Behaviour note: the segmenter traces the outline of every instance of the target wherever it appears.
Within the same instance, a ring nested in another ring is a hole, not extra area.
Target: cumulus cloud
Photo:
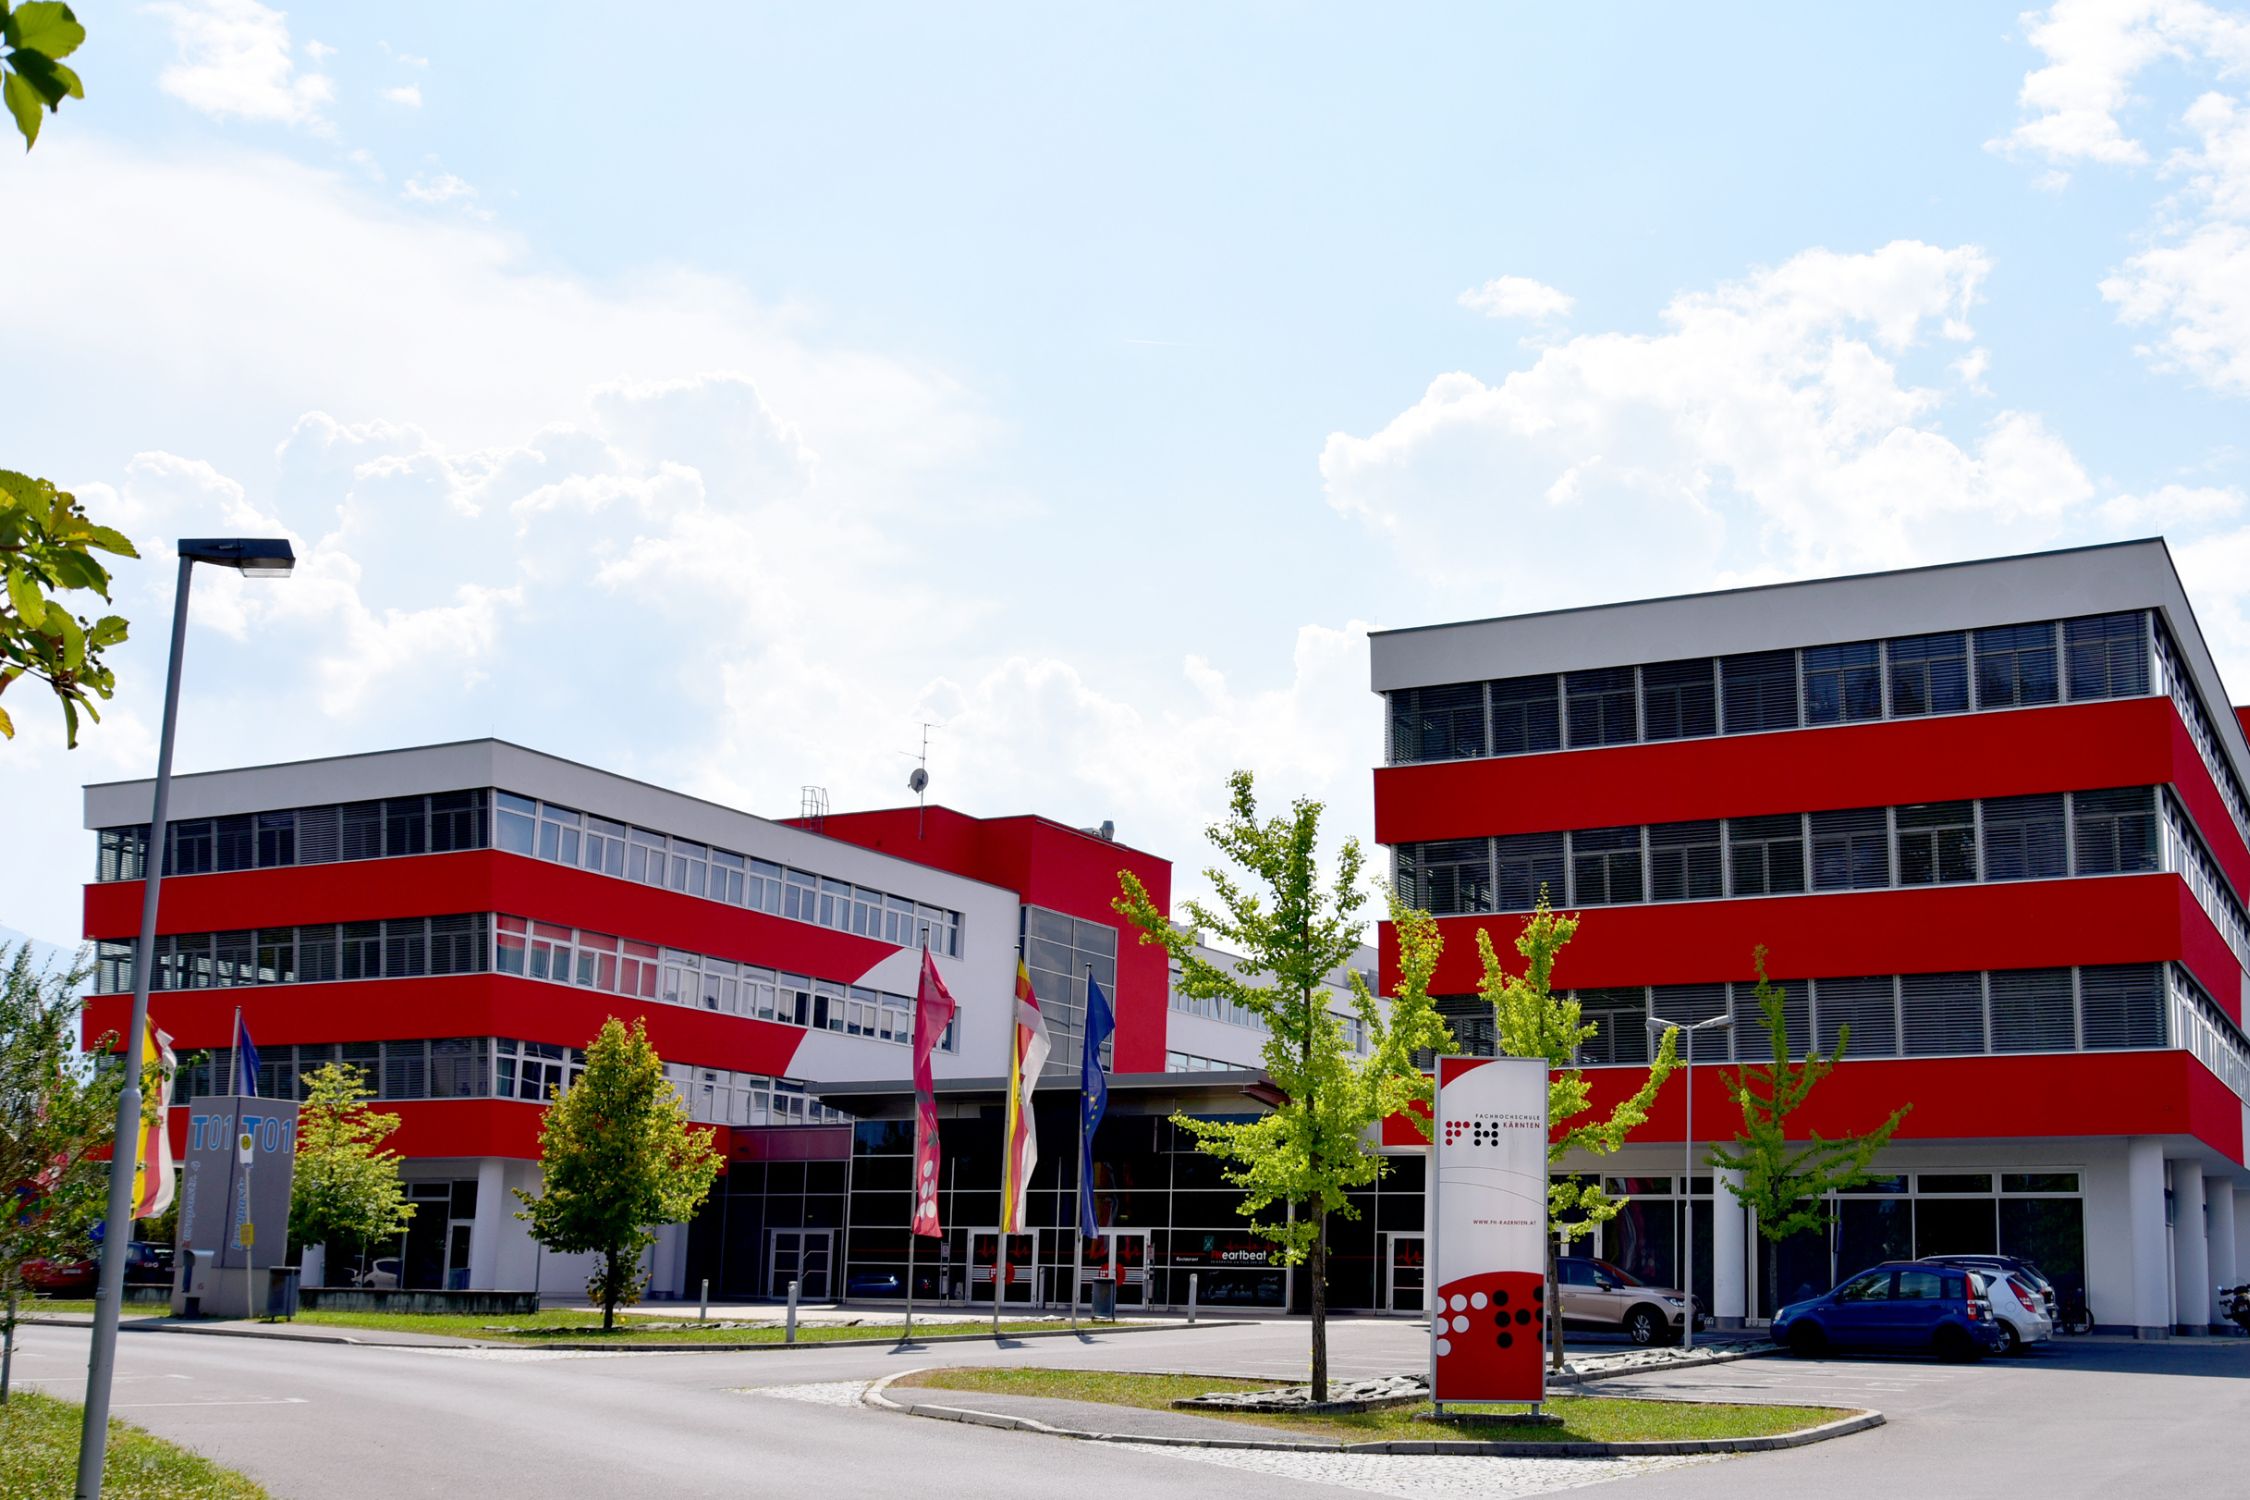
[[[1561,291],[1532,279],[1514,276],[1501,276],[1460,294],[1458,301],[1462,306],[1496,319],[1550,320],[1566,317],[1574,307],[1574,299]]]
[[[380,96],[388,102],[409,108],[420,108],[423,102],[420,85],[412,83],[386,88],[380,91]]]
[[[401,188],[401,195],[409,201],[433,205],[455,202],[473,202],[478,195],[474,185],[452,173],[438,172],[408,178]]]
[[[251,0],[172,0],[144,7],[146,13],[169,23],[178,58],[159,73],[159,87],[190,107],[210,116],[327,129],[326,108],[334,97],[333,79],[318,69],[334,50],[314,41],[303,49],[311,66],[300,69],[285,14]]]
[[[1910,375],[1932,346],[1970,342],[1970,312],[1990,263],[1979,249],[1898,242],[1862,255],[1815,250],[1713,289],[1674,297],[1654,334],[1587,333],[1540,351],[1531,365],[1492,382],[1461,371],[1438,376],[1417,402],[1371,435],[1331,435],[1320,464],[1330,505],[1390,539],[1429,577],[1468,592],[1504,587],[1498,606],[1511,609],[1675,589],[1685,580],[1904,564],[1925,560],[1936,537],[1960,552],[2032,546],[2094,488],[2067,446],[2035,415],[2002,409],[1957,438],[1940,423],[1946,396]],[[1982,377],[1974,350],[1956,361],[1959,374]]]

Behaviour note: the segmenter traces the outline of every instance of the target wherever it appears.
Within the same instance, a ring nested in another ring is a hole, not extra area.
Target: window
[[[1647,1064],[1650,1056],[1649,1009],[1646,991],[1638,987],[1576,992],[1583,1022],[1595,1025],[1599,1029],[1580,1046],[1576,1060],[1580,1065]]]
[[[1802,893],[1806,888],[1804,820],[1801,815],[1788,814],[1727,820],[1730,871],[1735,895],[1770,895]]]
[[[2165,1044],[2165,1002],[2162,969],[2154,964],[2087,966],[2078,972],[2084,1049],[2162,1048]]]
[[[240,871],[255,868],[255,847],[254,820],[247,815],[216,819],[213,824],[214,842],[213,869],[222,872]]]
[[[380,858],[383,854],[383,808],[380,802],[362,802],[344,805],[339,809],[340,831],[339,858],[345,861]]]
[[[537,803],[531,799],[503,791],[496,793],[496,844],[503,850],[524,855],[533,855],[537,834]]]
[[[256,863],[261,869],[296,865],[296,813],[290,811],[258,814],[256,820]]]
[[[480,791],[457,791],[433,795],[429,799],[429,848],[434,852],[447,852],[483,848],[485,844],[485,794]]]
[[[1400,889],[1409,902],[1439,916],[1489,910],[1492,896],[1492,868],[1489,842],[1483,838],[1401,845],[1398,852]]]
[[[1651,992],[1650,1012],[1653,1018],[1663,1022],[1690,1025],[1728,1014],[1728,986],[1721,984],[1656,985]],[[1728,1039],[1717,1028],[1696,1037],[1696,1050],[1699,1062],[1725,1058],[1728,1054]],[[1684,1036],[1679,1043],[1681,1057],[1685,1058],[1688,1041]]]
[[[1644,739],[1655,741],[1712,736],[1718,732],[1715,663],[1709,658],[1653,664],[1641,669]]]
[[[1564,896],[1564,837],[1560,832],[1499,837],[1495,841],[1494,908],[1501,911],[1527,911],[1534,908],[1543,889],[1553,900]]]
[[[1396,690],[1391,694],[1391,761],[1402,764],[1476,757],[1486,754],[1484,684],[1469,683]]]
[[[1876,641],[1807,648],[1801,653],[1805,718],[1807,724],[1828,724],[1876,719],[1882,716],[1881,647]]]
[[[1885,808],[1867,809],[1815,812],[1808,818],[1812,848],[1813,889],[1820,890],[1886,888],[1890,883],[1889,833]]]
[[[1975,971],[1901,975],[1900,989],[1904,1051],[1909,1055],[1981,1054],[1986,1051],[1983,976]]]
[[[1560,701],[1557,678],[1551,674],[1494,681],[1489,686],[1492,720],[1492,749],[1494,754],[1515,754],[1551,751],[1561,748]]]
[[[1731,735],[1794,728],[1799,725],[1796,652],[1783,650],[1724,657],[1720,659],[1724,706],[1724,732]]]
[[[628,830],[625,824],[588,814],[585,820],[582,850],[584,869],[621,878],[626,874]]]
[[[2156,819],[2153,790],[2147,787],[2072,793],[2073,833],[2077,875],[2145,872],[2158,868]]]
[[[1966,711],[1969,706],[1966,637],[1960,632],[1897,638],[1888,643],[1890,698],[1890,714],[1899,717]]]
[[[383,805],[384,839],[383,853],[388,857],[401,857],[423,854],[429,849],[427,799],[421,796],[388,799]]]
[[[1661,901],[1718,899],[1724,895],[1720,825],[1716,820],[1654,825],[1648,831],[1650,900]]]
[[[1899,884],[1906,885],[1967,882],[1977,879],[1974,801],[1960,801],[1902,806],[1896,810]]]
[[[1979,630],[1975,636],[1977,703],[1980,709],[2028,706],[2058,702],[2059,692],[2054,626],[2052,622]]]
[[[1814,986],[1814,1005],[1820,1050],[1832,1053],[1837,1050],[1849,1028],[1849,1039],[1845,1047],[1847,1057],[1896,1056],[1900,1052],[1893,977],[1875,977],[1820,979]]]
[[[2075,1048],[2075,1020],[2071,970],[2064,968],[1997,972],[1989,976],[1991,1051],[1998,1053],[2034,1051],[2066,1051]]]
[[[1981,807],[1985,878],[1993,881],[2060,878],[2068,873],[2065,798],[2059,794],[1987,799]]]
[[[1568,673],[1564,679],[1570,745],[1574,748],[1632,743],[1637,737],[1634,668],[1626,667]]]
[[[1579,831],[1571,835],[1571,904],[1575,905],[1635,903],[1643,899],[1641,831],[1638,827]]]
[[[2149,691],[2149,654],[2144,614],[2135,612],[2064,621],[2070,697],[2071,701],[2137,696]]]

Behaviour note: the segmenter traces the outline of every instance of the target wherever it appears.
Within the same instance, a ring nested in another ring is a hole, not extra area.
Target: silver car
[[[1596,1257],[1562,1257],[1558,1263],[1561,1305],[1565,1329],[1624,1333],[1634,1344],[1645,1346],[1678,1340],[1690,1314],[1690,1299],[1675,1289],[1652,1286],[1611,1263]],[[1698,1327],[1705,1321],[1697,1309]]]

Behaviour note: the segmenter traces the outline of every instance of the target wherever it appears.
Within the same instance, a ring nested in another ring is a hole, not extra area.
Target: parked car
[[[2020,1276],[2040,1293],[2045,1312],[2050,1319],[2056,1318],[2058,1311],[2058,1292],[2053,1282],[2033,1263],[2018,1257],[1992,1254],[1961,1254],[1923,1257],[1933,1263],[1964,1266],[1982,1273],[1996,1271]]]
[[[24,1285],[34,1293],[54,1297],[67,1297],[92,1295],[98,1280],[98,1262],[92,1259],[76,1260],[54,1260],[39,1258],[23,1262],[21,1276]]]
[[[1565,1329],[1624,1333],[1637,1346],[1678,1340],[1689,1316],[1690,1300],[1676,1289],[1652,1286],[1611,1263],[1597,1258],[1573,1256],[1558,1261],[1561,1306]],[[1698,1329],[1708,1320],[1699,1307],[1695,1312]]]
[[[171,1287],[173,1281],[174,1247],[142,1241],[129,1242],[124,1278],[127,1285]]]
[[[1886,1263],[1855,1275],[1825,1294],[1788,1305],[1779,1310],[1771,1323],[1771,1338],[1803,1357],[1848,1348],[1896,1352],[1929,1352],[1948,1359],[1974,1359],[2003,1347],[2001,1326],[1977,1276],[1966,1267],[1916,1261]]]
[[[355,1285],[363,1289],[380,1290],[397,1290],[400,1285],[401,1262],[396,1258],[387,1257],[375,1260],[356,1278]]]
[[[901,1272],[884,1270],[863,1270],[854,1272],[848,1277],[847,1296],[851,1298],[869,1297],[882,1298],[898,1298],[904,1295],[904,1277]]]
[[[1989,1272],[1972,1268],[1969,1273],[1978,1279],[1992,1307],[2002,1335],[2002,1353],[2019,1354],[2030,1346],[2054,1336],[2054,1324],[2044,1308],[2044,1300],[2036,1288],[2019,1275],[1993,1270]]]

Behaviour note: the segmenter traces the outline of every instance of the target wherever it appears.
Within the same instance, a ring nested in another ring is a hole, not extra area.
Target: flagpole
[[[233,1141],[238,1145],[242,1131],[240,1102],[243,1062],[241,1006],[234,1007],[234,1029],[231,1039],[229,1092],[235,1099],[233,1114]],[[238,1187],[246,1190],[239,1149],[235,1149],[230,1170],[230,1193],[227,1214],[230,1221],[235,1219],[237,1203],[240,1203],[242,1218],[248,1218],[248,1204],[246,1196],[238,1200],[235,1196]],[[239,1221],[235,1221],[228,1236],[222,1239],[219,1253],[223,1258],[228,1238],[240,1243]],[[246,1249],[244,1255],[246,1272],[250,1258]],[[246,1273],[246,1298],[248,1282]]]
[[[905,1317],[900,1344],[911,1342],[913,1310],[915,1257],[919,1235],[917,1225],[920,1194],[918,1181],[910,1181],[909,1216],[909,1238],[905,1292]],[[921,1007],[918,998],[910,1025],[909,1047],[911,1056],[919,1041],[918,1034]],[[919,928],[921,950],[927,963],[929,930],[926,924]]]
[[[1001,1309],[1004,1298],[1007,1261],[1008,1224],[1010,1215],[1011,1166],[1014,1154],[1014,1143],[1009,1126],[1016,1102],[1017,1023],[1015,1013],[1016,1006],[1011,975],[1011,988],[1004,1034],[1007,1047],[1007,1062],[1002,1071],[1004,1096],[1001,1118],[1003,1133],[1000,1156],[1001,1175],[999,1226],[996,1234],[992,1323],[992,1332],[996,1341],[1000,1335]],[[1026,974],[1023,944],[1017,944],[1019,973]]]
[[[1075,1333],[1079,1327],[1079,1302],[1083,1260],[1085,1205],[1090,1201],[1087,1177],[1088,1160],[1086,1150],[1086,1100],[1082,1080],[1077,1110],[1077,1140],[1076,1175],[1078,1179],[1080,1200],[1073,1230],[1074,1252],[1070,1286],[1071,1328]],[[1086,1010],[1081,1008],[1081,1069],[1083,1073],[1083,1055],[1089,1032],[1086,1025]],[[1092,981],[1092,966],[1089,962],[1086,966],[1090,986]]]

